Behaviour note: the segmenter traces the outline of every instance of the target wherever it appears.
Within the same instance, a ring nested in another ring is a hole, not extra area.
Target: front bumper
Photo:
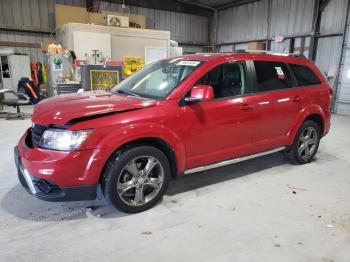
[[[30,193],[34,195],[38,198],[42,200],[54,202],[68,201],[91,200],[96,198],[97,184],[89,185],[82,185],[66,187],[61,187],[56,184],[48,179],[36,177],[30,174],[28,170],[21,161],[21,157],[17,145],[14,149],[14,153],[15,161],[18,172],[18,177],[20,182],[25,189]]]

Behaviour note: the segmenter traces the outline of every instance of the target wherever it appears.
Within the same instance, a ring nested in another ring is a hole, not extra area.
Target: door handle
[[[240,108],[241,111],[249,111],[255,108],[254,107],[254,106],[247,104],[243,104]]]
[[[301,97],[299,96],[294,96],[292,100],[293,102],[297,102],[301,101]]]

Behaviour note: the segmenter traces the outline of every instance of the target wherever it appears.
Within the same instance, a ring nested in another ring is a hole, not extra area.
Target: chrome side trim
[[[25,179],[29,188],[30,192],[35,195],[37,192],[37,191],[33,183],[30,175],[25,167],[20,163],[19,165],[21,173],[23,174],[23,176]]]
[[[229,160],[227,160],[209,165],[205,166],[198,167],[186,170],[185,170],[184,174],[189,174],[207,170],[220,167],[247,160],[262,156],[277,152],[285,149],[287,147],[279,147],[274,149],[262,152],[247,156],[243,157],[236,158]]]

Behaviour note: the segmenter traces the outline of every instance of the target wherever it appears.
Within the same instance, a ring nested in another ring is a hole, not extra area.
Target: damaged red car
[[[34,108],[31,127],[24,133],[15,149],[15,157],[20,183],[32,194],[40,199],[50,201],[94,200],[99,185],[107,199],[117,208],[125,212],[134,213],[149,209],[161,200],[170,179],[187,174],[221,166],[283,150],[288,158],[298,164],[310,163],[316,154],[321,138],[328,133],[330,126],[330,105],[332,90],[313,62],[301,57],[271,54],[247,53],[230,54],[199,54],[167,59],[150,64],[109,91],[99,91],[57,96],[38,103]]]

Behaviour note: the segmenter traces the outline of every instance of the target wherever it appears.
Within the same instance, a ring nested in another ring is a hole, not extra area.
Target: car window
[[[256,92],[263,92],[284,89],[292,87],[292,80],[290,72],[287,67],[285,63],[266,61],[254,61],[255,70],[256,72],[257,83]]]
[[[159,99],[163,99],[169,95],[173,90],[203,63],[205,62],[202,61],[175,59],[169,60],[162,60],[148,65],[133,75],[124,80],[111,90],[111,92],[115,92],[149,98]]]
[[[317,85],[321,83],[317,76],[316,75],[309,67],[300,65],[293,64],[289,64],[296,78],[298,85],[298,86],[302,86]]]
[[[209,85],[213,87],[214,95],[215,98],[221,98],[235,96],[239,95],[243,95],[247,89],[247,72],[245,62],[230,62],[218,66],[212,69],[203,76],[195,85]]]

